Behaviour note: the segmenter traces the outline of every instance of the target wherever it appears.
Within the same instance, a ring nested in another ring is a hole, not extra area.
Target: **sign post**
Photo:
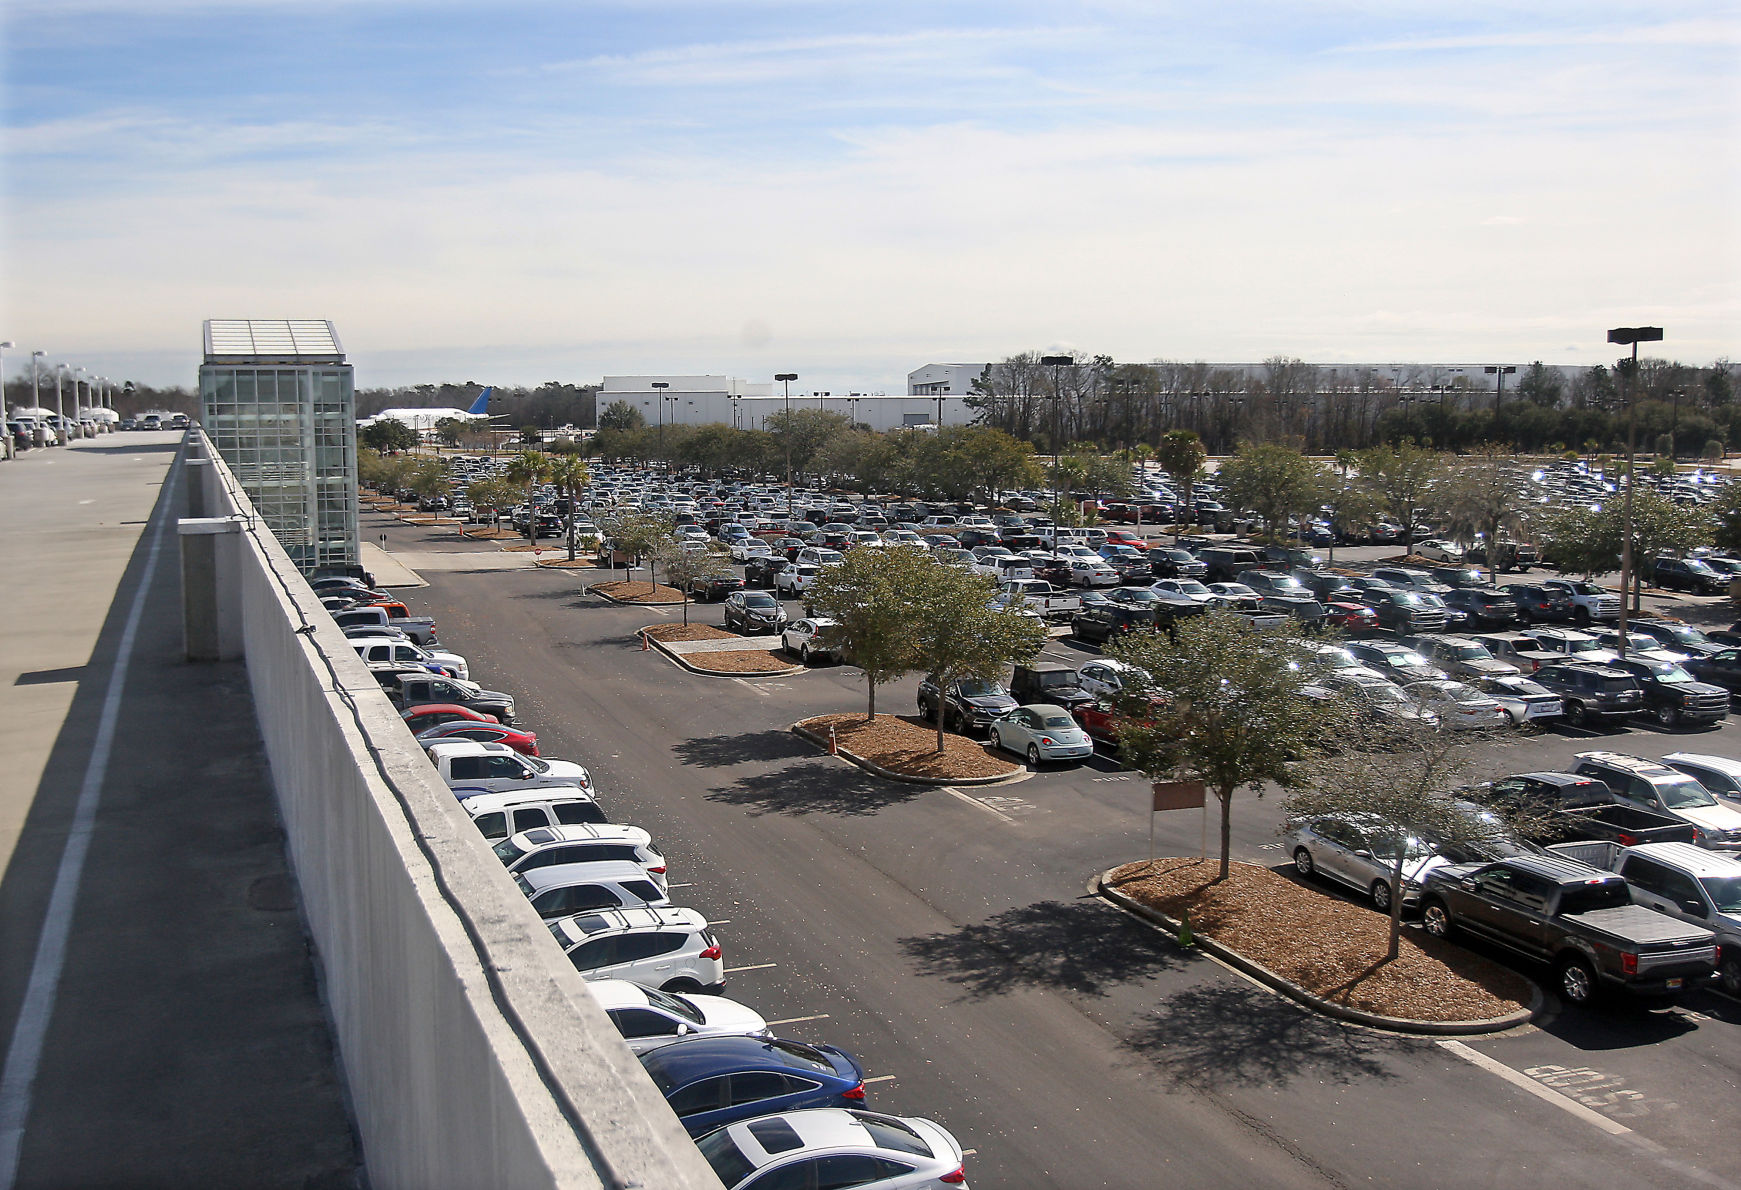
[[[1203,849],[1206,856],[1206,789],[1203,781],[1152,782],[1152,797],[1149,824],[1149,861],[1151,866],[1154,858],[1154,815],[1165,810],[1200,808],[1204,810],[1203,825]]]

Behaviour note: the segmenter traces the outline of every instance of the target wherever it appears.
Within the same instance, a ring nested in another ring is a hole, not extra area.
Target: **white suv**
[[[601,909],[632,908],[669,905],[668,894],[648,876],[637,862],[607,860],[545,866],[513,874],[512,879],[545,920]]]
[[[663,889],[668,887],[666,859],[653,845],[649,833],[641,827],[613,824],[585,824],[535,828],[495,843],[493,850],[510,872],[522,872],[541,867],[608,860],[637,863],[650,878]]]
[[[585,979],[624,979],[676,993],[705,992],[717,994],[724,988],[725,974],[721,946],[698,911],[687,908],[667,907],[597,911],[547,922],[553,937]]]

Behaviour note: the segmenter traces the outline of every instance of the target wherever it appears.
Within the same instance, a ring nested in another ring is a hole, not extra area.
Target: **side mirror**
[[[680,1022],[676,1024],[675,1035],[680,1037],[685,1036],[692,1032],[691,1026],[686,1023]]]
[[[1373,854],[1370,850],[1364,849],[1359,849],[1354,852],[1355,856],[1360,858],[1369,859],[1373,858]]]
[[[1681,910],[1691,916],[1702,918],[1706,916],[1705,906],[1701,900],[1689,898],[1680,903]]]

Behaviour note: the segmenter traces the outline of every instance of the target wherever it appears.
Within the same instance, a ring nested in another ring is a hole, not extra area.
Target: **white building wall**
[[[964,396],[973,392],[973,382],[982,375],[989,365],[982,363],[934,363],[922,366],[908,374],[907,391],[909,395],[927,395]]]
[[[648,425],[673,424],[725,424],[750,429],[765,429],[766,419],[788,407],[779,385],[748,382],[725,376],[606,376],[598,398],[599,411],[620,400],[639,410]],[[880,432],[913,424],[932,425],[941,411],[942,425],[967,425],[976,413],[960,396],[946,397],[939,403],[935,398],[921,395],[820,396],[795,389],[790,396],[790,409],[817,408],[847,416]],[[651,387],[656,380],[670,385],[662,391]]]

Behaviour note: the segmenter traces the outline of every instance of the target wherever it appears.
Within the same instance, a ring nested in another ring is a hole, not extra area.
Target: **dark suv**
[[[1173,547],[1154,547],[1147,552],[1152,573],[1157,578],[1192,578],[1201,579],[1207,574],[1208,566],[1185,549]]]
[[[1263,559],[1257,551],[1249,548],[1225,547],[1207,547],[1198,551],[1198,558],[1205,564],[1206,570],[1203,582],[1228,582],[1237,581],[1237,576],[1241,571],[1262,569]]]
[[[1728,590],[1728,578],[1699,558],[1659,558],[1654,561],[1653,580],[1656,586],[1705,595],[1720,595]]]
[[[1061,706],[1073,713],[1081,707],[1095,705],[1096,698],[1080,687],[1075,670],[1063,665],[1052,663],[1035,663],[1016,666],[1010,684],[1010,694],[1020,705],[1047,704]]]
[[[1475,626],[1481,628],[1509,628],[1516,624],[1518,613],[1516,601],[1506,592],[1497,588],[1478,586],[1461,586],[1442,596],[1443,602],[1449,607],[1462,611],[1468,615]]]
[[[1566,722],[1573,727],[1586,727],[1622,723],[1631,715],[1645,709],[1641,684],[1627,671],[1600,664],[1573,662],[1543,664],[1532,676],[1533,680],[1562,698]]]
[[[1079,640],[1095,640],[1103,643],[1115,636],[1134,631],[1155,628],[1158,621],[1156,611],[1151,607],[1134,604],[1109,602],[1083,607],[1072,619],[1072,635]]]
[[[946,692],[941,694],[934,676],[926,676],[919,685],[917,703],[920,716],[928,720],[936,719],[941,704],[943,726],[948,730],[981,732],[989,729],[991,723],[1017,708],[1018,704],[999,682],[976,679],[962,679],[950,684]]]
[[[1511,598],[1515,606],[1518,619],[1525,623],[1540,621],[1552,622],[1571,621],[1575,615],[1572,597],[1565,591],[1536,584],[1513,583],[1502,588]]]

